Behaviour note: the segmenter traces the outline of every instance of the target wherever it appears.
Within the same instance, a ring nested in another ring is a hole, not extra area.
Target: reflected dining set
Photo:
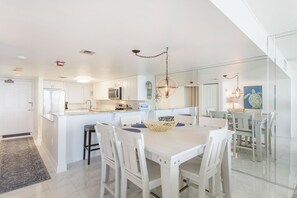
[[[230,113],[223,111],[209,111],[209,117],[214,118],[224,118],[228,120],[228,125],[230,130],[234,131],[233,138],[233,155],[235,158],[238,154],[238,149],[251,150],[252,152],[252,160],[261,162],[263,159],[263,146],[267,153],[271,154],[271,140],[272,132],[274,125],[274,116],[275,116],[274,112],[264,113],[260,110],[246,110],[243,112],[236,112]]]
[[[231,197],[230,191],[231,157],[231,139],[233,132],[228,130],[226,119],[199,117],[197,122],[196,116],[186,115],[175,115],[173,121],[142,121],[138,116],[121,118],[121,126],[113,126],[97,122],[95,128],[100,147],[101,161],[100,198],[110,193],[113,197],[122,198],[129,197],[129,185],[132,183],[142,190],[142,196],[147,198],[151,196],[169,198],[175,198],[179,197],[181,192],[186,191],[198,186],[194,193],[199,194],[199,198],[206,197],[206,193],[209,197]],[[168,130],[158,131],[156,127],[150,127],[153,125],[160,126],[167,126]],[[114,176],[111,180],[111,175]]]

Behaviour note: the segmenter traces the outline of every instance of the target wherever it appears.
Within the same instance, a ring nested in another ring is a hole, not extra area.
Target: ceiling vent
[[[83,50],[80,51],[80,53],[88,55],[92,55],[96,53],[93,51],[83,49]]]
[[[13,83],[15,82],[11,79],[6,79],[8,80],[4,80],[4,83]]]

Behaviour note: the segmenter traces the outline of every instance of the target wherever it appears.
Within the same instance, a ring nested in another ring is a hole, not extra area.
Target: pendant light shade
[[[232,93],[235,98],[238,99],[242,96],[240,95],[243,95],[243,93],[239,87],[238,85],[239,77],[238,72],[237,75],[236,75],[232,77],[228,78],[227,75],[223,75],[224,78],[228,79],[232,79],[236,78],[237,80],[237,87],[236,88]]]
[[[165,78],[161,80],[157,83],[156,89],[157,93],[161,95],[161,97],[165,97],[167,98],[174,93],[175,89],[178,87],[176,82],[168,77],[168,46],[165,51],[159,54],[152,56],[147,56],[139,55],[140,50],[132,50],[133,54],[134,52],[136,56],[143,58],[154,58],[160,56],[164,54],[166,54],[166,71]]]
[[[161,95],[162,97],[166,97],[167,98],[172,95],[175,91],[175,90],[177,87],[177,85],[175,81],[167,77],[168,78],[163,79],[159,81],[157,87],[156,87],[158,91]]]

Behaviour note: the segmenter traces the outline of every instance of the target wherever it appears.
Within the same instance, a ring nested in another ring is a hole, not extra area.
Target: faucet
[[[92,101],[90,100],[86,100],[86,104],[88,104],[89,101],[89,110],[93,109],[92,108]]]

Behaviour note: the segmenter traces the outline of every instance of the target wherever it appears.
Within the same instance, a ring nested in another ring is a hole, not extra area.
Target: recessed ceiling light
[[[57,77],[63,79],[67,78],[68,77],[62,76]]]
[[[22,55],[20,55],[16,57],[20,60],[26,60],[28,58]]]
[[[20,72],[24,71],[23,70],[23,68],[17,67],[14,69],[13,70],[13,71]]]
[[[76,81],[80,83],[87,83],[95,79],[91,78],[93,77],[87,76],[79,76],[75,78]]]

